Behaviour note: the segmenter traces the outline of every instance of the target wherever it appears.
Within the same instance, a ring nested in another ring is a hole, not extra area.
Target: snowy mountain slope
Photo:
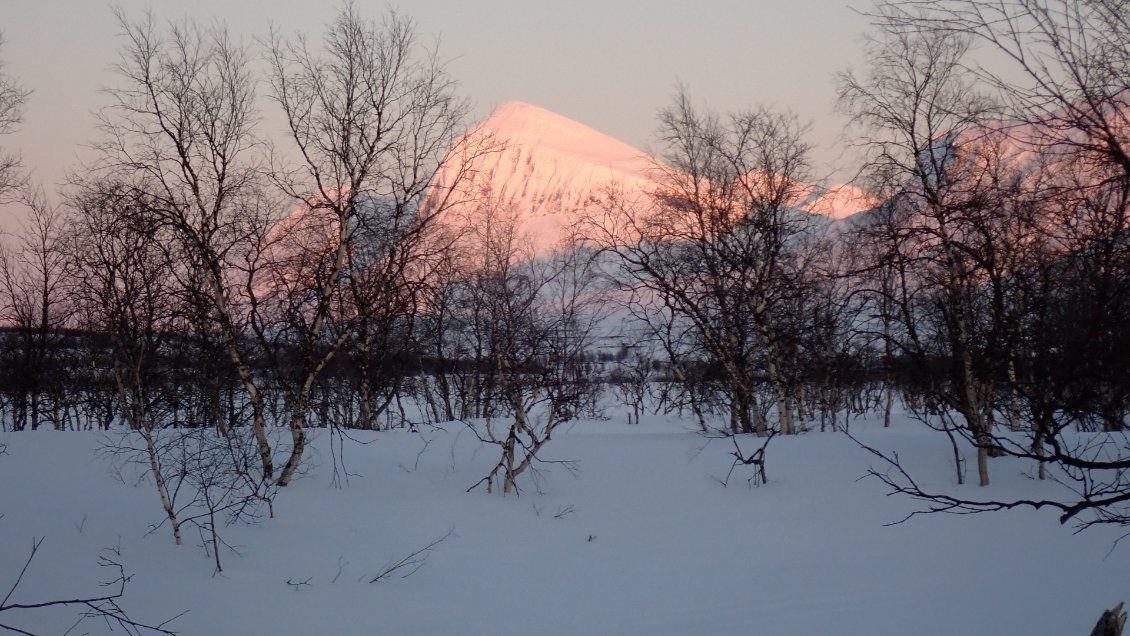
[[[505,103],[461,138],[434,179],[433,196],[450,196],[457,202],[443,213],[454,225],[474,230],[482,227],[487,210],[497,218],[513,219],[535,253],[544,253],[554,246],[580,217],[596,210],[597,203],[613,191],[642,203],[659,187],[664,169],[648,154],[583,124],[531,104],[515,101]],[[876,201],[854,185],[841,184],[826,187],[800,183],[796,209],[837,220],[874,208]],[[295,240],[306,240],[308,233],[334,235],[333,222],[306,218],[310,212],[302,208],[278,223],[282,233],[299,233]]]
[[[500,151],[479,154],[468,168],[452,161],[438,177],[437,184],[451,183],[457,170],[466,170],[470,177],[462,188],[473,194],[457,213],[475,223],[478,214],[473,208],[485,200],[512,213],[518,218],[520,229],[531,237],[538,250],[552,246],[570,223],[592,206],[597,198],[614,188],[629,195],[647,195],[658,186],[661,167],[647,154],[585,125],[533,105],[512,101],[501,106],[469,133],[464,141],[473,146],[486,140],[502,145]],[[827,188],[805,185],[799,189],[805,194],[796,207],[809,212],[840,219],[873,207],[875,203],[865,193],[849,185],[838,185]]]
[[[1102,191],[1123,177],[1124,171],[1117,159],[1117,147],[1130,147],[1130,92],[1123,92],[1111,101],[1094,107],[1082,106],[1070,112],[1058,111],[1047,113],[1046,119],[989,121],[957,131],[940,132],[917,152],[916,175],[904,175],[899,188],[915,202],[927,183],[933,188],[944,174],[946,205],[962,205],[963,200],[984,195],[986,188],[999,186],[1006,196],[1023,196],[1040,203],[1037,223],[1051,234],[1066,234],[1085,241],[1106,231],[1102,225],[1117,215],[1117,204],[1099,203],[1097,210],[1105,209],[1110,213],[1105,220],[1092,225],[1095,210],[1080,203],[1090,196],[1098,202],[1107,197]],[[845,225],[864,226],[878,222],[879,216],[873,206],[867,212],[851,217]]]
[[[879,200],[856,186],[848,184],[839,184],[826,188],[809,187],[809,194],[801,205],[803,209],[809,212],[826,216],[833,220],[841,220],[859,213],[873,209],[879,204]]]
[[[456,148],[491,149],[474,155],[469,165],[452,156],[437,176],[436,183],[442,189],[458,179],[462,202],[449,211],[449,215],[470,227],[481,226],[486,212],[516,219],[519,233],[527,236],[536,252],[545,252],[554,245],[576,219],[610,188],[617,187],[636,192],[649,190],[655,185],[651,178],[654,162],[646,154],[594,129],[544,109],[520,101],[506,102],[464,136]]]

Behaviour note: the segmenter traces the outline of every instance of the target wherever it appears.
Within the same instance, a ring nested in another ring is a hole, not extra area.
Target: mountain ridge
[[[664,166],[650,155],[592,127],[536,105],[514,100],[503,103],[463,136],[463,147],[497,147],[472,158],[473,166],[445,166],[438,177],[437,183],[453,183],[455,170],[464,171],[471,179],[461,187],[471,193],[464,208],[480,207],[485,204],[506,210],[516,219],[520,230],[540,252],[553,246],[577,217],[594,203],[594,197],[611,190],[646,195],[658,188]],[[875,201],[850,184],[826,187],[804,184],[801,189],[803,194],[796,207],[807,212],[838,220],[873,207]],[[461,217],[475,224],[476,213],[472,208],[458,211]]]

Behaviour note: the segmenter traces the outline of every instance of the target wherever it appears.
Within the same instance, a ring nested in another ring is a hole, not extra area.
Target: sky
[[[850,161],[839,148],[845,120],[835,113],[835,73],[858,63],[866,20],[852,9],[867,9],[871,0],[783,0],[566,0],[413,0],[391,5],[414,19],[424,41],[436,41],[450,71],[473,106],[472,117],[479,120],[507,100],[521,100],[549,109],[645,150],[651,147],[657,112],[669,103],[678,83],[683,83],[697,103],[723,113],[760,105],[790,109],[811,126],[816,173],[839,180],[851,175]],[[88,0],[1,0],[0,25],[5,41],[0,53],[8,71],[32,91],[21,131],[0,141],[0,146],[18,150],[38,181],[50,188],[79,165],[83,145],[96,138],[93,113],[107,101],[99,90],[116,82],[111,70],[120,42],[111,6],[137,17],[150,8],[158,19],[221,20],[247,43],[266,33],[272,23],[283,32],[320,33],[340,4],[330,1],[270,0],[195,0],[191,2],[120,0],[112,5]],[[378,17],[390,4],[359,0],[356,5],[364,12]]]

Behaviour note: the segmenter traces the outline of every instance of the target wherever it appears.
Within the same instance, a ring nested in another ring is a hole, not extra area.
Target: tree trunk
[[[884,417],[883,424],[884,428],[889,428],[891,423],[891,418],[894,396],[894,392],[893,381],[888,378],[886,382],[884,404]]]
[[[284,487],[288,485],[296,472],[305,448],[305,439],[306,413],[308,406],[308,397],[300,400],[295,406],[295,410],[290,419],[290,426],[292,437],[292,446],[291,453],[277,481],[278,487]]]
[[[1105,610],[1089,636],[1121,636],[1127,620],[1127,613],[1122,609],[1124,604],[1121,602],[1110,610]]]
[[[948,437],[950,442],[955,464],[956,476],[958,485],[963,485],[965,481],[963,461],[958,443],[951,426],[950,427],[948,416],[943,416],[943,428]]]
[[[979,484],[981,487],[985,487],[989,485],[988,461],[989,453],[988,447],[979,443],[978,448],[977,460],[979,479]]]
[[[734,398],[731,403],[731,432],[735,434],[739,432],[744,433],[750,433],[754,432],[753,424],[750,417],[751,405],[750,392],[740,381],[734,383],[733,390]]]
[[[145,440],[147,453],[151,472],[154,478],[155,485],[158,492],[162,507],[166,514],[173,533],[175,545],[182,545],[182,536],[180,523],[177,517],[175,508],[169,495],[164,477],[160,469],[158,453],[152,435],[152,431],[148,423],[141,423],[140,428]]]
[[[1038,457],[1043,457],[1045,452],[1044,445],[1045,434],[1048,429],[1044,416],[1039,416],[1034,423],[1033,440],[1032,451]],[[1038,479],[1042,481],[1046,479],[1046,467],[1044,461],[1038,461]]]
[[[771,341],[768,327],[762,325],[759,330],[766,345],[767,373],[777,404],[779,431],[786,436],[794,433],[793,415],[792,406],[779,371],[777,360],[777,353]]]
[[[967,427],[972,434],[977,446],[977,463],[980,487],[987,487],[990,483],[988,465],[989,452],[993,445],[988,429],[989,423],[985,417],[984,403],[977,391],[978,383],[974,376],[972,354],[964,346],[961,354],[962,364],[962,406],[960,410],[965,418]],[[960,328],[964,334],[964,327]]]
[[[1010,354],[1008,362],[1008,377],[1010,385],[1009,420],[1009,428],[1012,432],[1016,432],[1020,431],[1021,426],[1020,422],[1021,398],[1017,387],[1018,383],[1015,358]]]
[[[358,351],[359,355],[358,373],[360,378],[359,389],[359,427],[368,430],[375,430],[377,426],[372,407],[372,383],[370,378],[371,364],[371,338],[366,328],[359,341]]]

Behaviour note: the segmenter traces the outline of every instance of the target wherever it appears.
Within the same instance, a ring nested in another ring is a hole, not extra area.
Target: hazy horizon
[[[480,120],[505,101],[520,100],[559,113],[645,151],[650,146],[657,111],[669,102],[678,82],[687,86],[695,101],[722,113],[761,104],[790,109],[812,126],[813,168],[818,177],[848,178],[851,167],[840,155],[844,119],[835,113],[834,75],[860,58],[860,38],[867,21],[840,0],[774,4],[715,0],[699,3],[626,1],[611,5],[590,0],[567,3],[465,3],[452,0],[422,0],[397,6],[399,12],[414,19],[422,42],[438,38],[440,52],[463,95],[473,103],[471,122]],[[191,5],[124,0],[114,5],[60,0],[53,2],[13,2],[0,8],[0,29],[5,41],[0,53],[8,72],[32,92],[20,131],[4,139],[1,145],[20,152],[34,179],[52,190],[77,163],[81,146],[97,138],[93,113],[107,102],[99,90],[117,81],[111,70],[120,43],[111,5],[136,18],[149,9],[159,21],[184,17],[224,21],[235,36],[250,44],[273,24],[283,33],[304,32],[316,40],[341,4],[258,0],[235,2],[200,0]],[[389,4],[359,3],[361,12],[378,18]]]

